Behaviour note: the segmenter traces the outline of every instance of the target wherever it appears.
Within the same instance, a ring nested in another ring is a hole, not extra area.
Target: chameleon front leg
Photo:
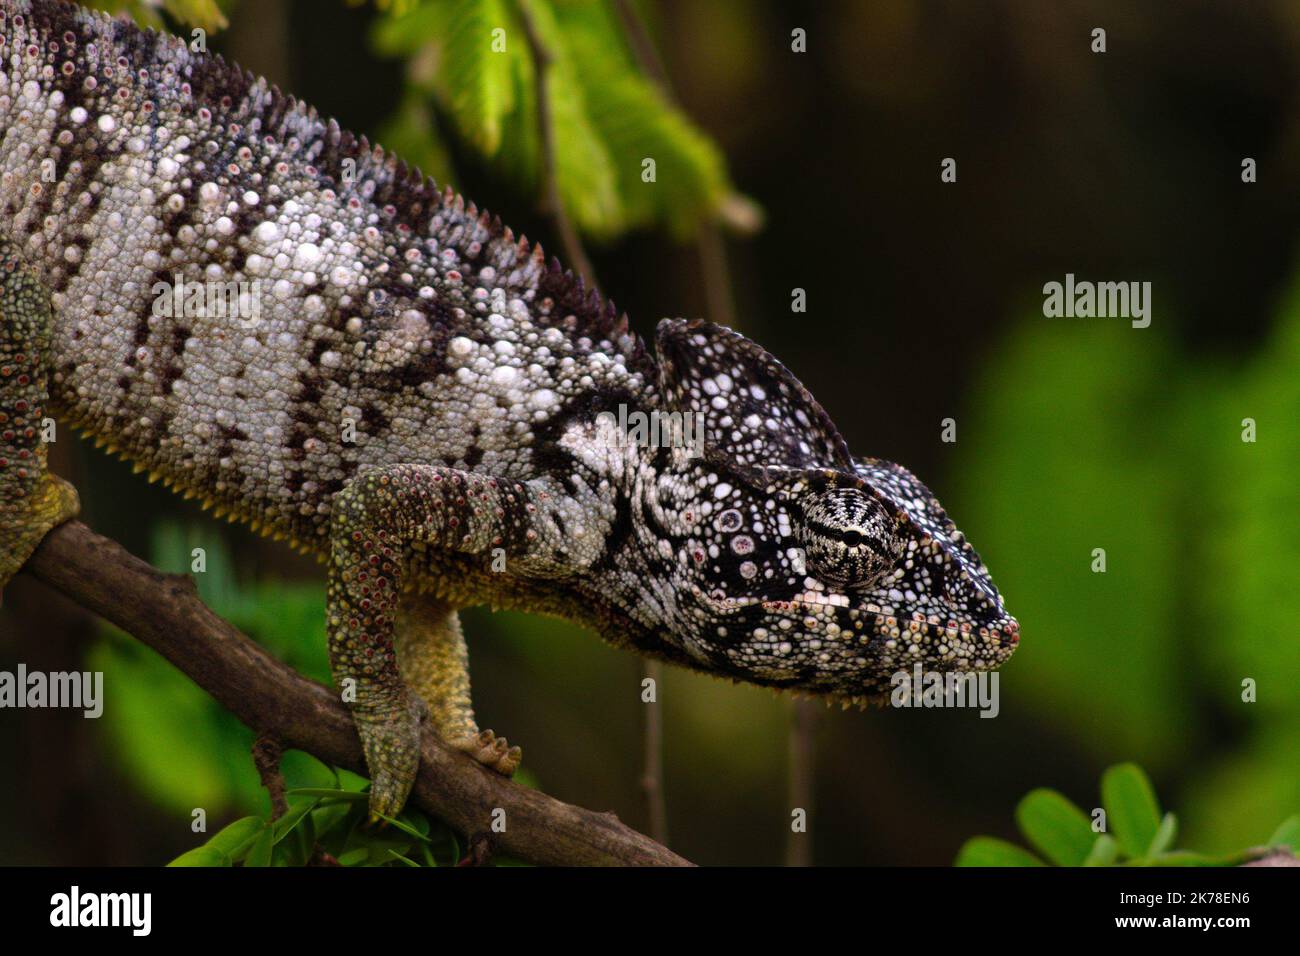
[[[48,365],[52,320],[48,294],[10,240],[0,237],[0,592],[28,559],[45,535],[53,528],[78,514],[78,497],[71,485],[46,471],[47,449],[39,432],[48,397]]]
[[[525,555],[537,534],[531,529],[540,495],[529,486],[438,466],[404,464],[375,469],[356,478],[335,497],[331,518],[331,555],[327,593],[327,627],[332,671],[350,704],[372,780],[370,803],[372,817],[396,815],[405,803],[419,764],[419,727],[429,712],[403,681],[397,657],[396,636],[413,544],[471,554],[485,554],[500,546],[509,555]],[[454,705],[438,718],[456,719],[458,707]]]
[[[468,651],[457,611],[445,602],[428,594],[408,592],[399,600],[395,625],[396,649],[400,675],[405,683],[426,705],[435,730],[448,743],[482,763],[508,776],[516,770],[522,758],[521,747],[510,747],[507,740],[477,726],[473,712],[468,663]]]

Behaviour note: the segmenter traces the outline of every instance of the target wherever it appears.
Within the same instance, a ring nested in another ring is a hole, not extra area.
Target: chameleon
[[[43,425],[52,415],[204,508],[319,557],[326,567],[326,625],[333,678],[353,717],[369,771],[371,816],[389,818],[403,808],[417,770],[422,726],[494,771],[513,774],[523,753],[475,719],[460,609],[483,604],[563,617],[590,628],[617,647],[711,675],[861,706],[887,701],[892,674],[919,665],[938,671],[995,670],[1016,650],[1020,632],[982,561],[927,487],[899,464],[853,454],[828,415],[790,370],[748,337],[705,320],[663,319],[651,347],[600,292],[487,212],[243,69],[167,36],[57,0],[0,0],[0,587],[15,575],[47,532],[79,512],[75,489],[48,471]],[[644,440],[623,423],[658,414],[699,427],[700,443]]]

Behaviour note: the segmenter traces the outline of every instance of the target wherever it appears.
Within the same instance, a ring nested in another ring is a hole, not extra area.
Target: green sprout
[[[1134,763],[1122,763],[1106,770],[1101,781],[1102,806],[1090,816],[1059,792],[1044,787],[1031,791],[1019,803],[1014,814],[1021,834],[1038,855],[1011,842],[983,835],[969,839],[961,848],[953,865],[960,866],[1236,866],[1284,848],[1294,853],[1300,845],[1300,814],[1292,816],[1279,826],[1264,846],[1216,856],[1172,848],[1178,832],[1177,818],[1171,811],[1163,814],[1147,774]]]

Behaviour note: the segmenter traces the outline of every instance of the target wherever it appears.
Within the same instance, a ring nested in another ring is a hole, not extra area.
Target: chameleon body
[[[927,489],[900,465],[852,455],[825,411],[779,362],[742,335],[702,322],[662,321],[653,354],[606,301],[497,220],[248,73],[172,39],[53,0],[3,0],[0,11],[0,585],[13,574],[48,530],[77,511],[75,493],[45,471],[39,427],[47,408],[182,493],[323,558],[328,568],[327,624],[334,675],[354,713],[372,776],[371,811],[389,816],[401,808],[416,771],[421,720],[485,764],[512,773],[520,752],[475,723],[458,608],[481,603],[560,615],[588,625],[617,645],[710,674],[861,703],[888,695],[891,674],[919,663],[937,670],[994,669],[1013,653],[1019,632],[978,557]],[[635,441],[619,423],[655,412],[702,422],[703,448]]]

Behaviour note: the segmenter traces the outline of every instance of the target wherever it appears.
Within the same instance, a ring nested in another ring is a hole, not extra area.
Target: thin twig
[[[276,738],[268,733],[258,735],[252,747],[252,756],[261,781],[271,800],[272,810],[271,819],[278,819],[288,811],[285,782],[280,769],[283,747]]]
[[[724,236],[715,219],[701,223],[697,244],[707,308],[710,321],[737,330],[738,324],[731,288],[730,273]]]
[[[715,322],[735,329],[736,321],[724,240],[715,222],[709,221],[702,224],[697,243],[708,316]],[[645,749],[642,785],[647,800],[651,835],[663,843],[667,843],[667,818],[664,788],[663,731],[659,704],[655,703],[647,710],[644,744]],[[651,37],[629,0],[615,0],[615,6],[633,57],[642,73],[655,84],[666,101],[674,101],[670,79]],[[658,661],[648,661],[644,674],[654,680],[657,691],[661,684],[662,668]]]
[[[490,833],[481,831],[470,836],[465,856],[457,863],[457,867],[473,867],[486,866],[491,860],[493,853],[493,840]]]
[[[644,732],[644,768],[641,782],[647,805],[650,835],[658,842],[667,845],[668,835],[666,800],[664,789],[664,771],[663,750],[664,740],[661,704],[659,698],[662,689],[663,667],[660,661],[648,660],[645,665],[644,674],[646,678],[653,681],[655,699],[647,704]]]
[[[813,758],[814,728],[817,715],[817,702],[805,697],[792,700],[789,730],[789,763],[788,788],[790,809],[800,808],[804,811],[806,821],[810,822],[813,815]],[[787,866],[806,867],[812,865],[812,836],[808,829],[799,834],[792,829],[787,838],[785,861]]]
[[[634,59],[643,73],[657,86],[665,97],[671,99],[672,92],[670,79],[655,45],[638,14],[629,0],[615,0],[614,6],[619,17]]]
[[[696,244],[705,296],[707,314],[710,321],[735,329],[737,323],[724,237],[715,216],[701,224]],[[654,43],[637,12],[628,0],[615,0],[615,6],[631,53],[641,72],[656,85],[665,100],[671,103],[675,101],[671,83]]]
[[[48,534],[25,567],[27,571],[84,607],[100,615],[164,656],[249,728],[273,735],[283,746],[308,752],[327,764],[365,773],[364,758],[353,722],[338,693],[305,678],[255,644],[202,603],[189,576],[163,574],[77,521],[70,521]],[[530,862],[547,865],[690,865],[686,860],[618,821],[614,814],[593,812],[559,801],[539,791],[516,784],[447,746],[428,728],[423,734],[420,767],[411,797],[413,803],[465,835],[491,830],[495,810],[504,811],[505,830],[494,835],[502,852]]]
[[[594,288],[598,283],[595,272],[576,230],[568,216],[560,194],[556,170],[554,133],[549,92],[549,72],[555,58],[540,35],[527,0],[517,0],[516,6],[534,64],[537,120],[540,142],[541,162],[542,210],[550,218],[570,266]]]

